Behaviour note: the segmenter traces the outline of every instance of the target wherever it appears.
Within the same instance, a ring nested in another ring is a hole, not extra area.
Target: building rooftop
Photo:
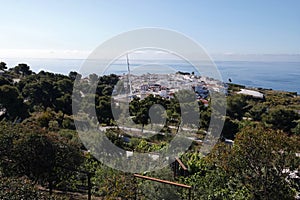
[[[242,90],[236,93],[241,94],[252,96],[256,98],[264,98],[264,94],[261,93],[257,91],[246,89],[240,89]]]

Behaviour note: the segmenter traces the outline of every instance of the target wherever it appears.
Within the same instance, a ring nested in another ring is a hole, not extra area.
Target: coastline
[[[217,60],[215,62],[223,78],[223,82],[228,82],[229,78],[234,83],[244,85],[250,88],[262,88],[276,90],[280,91],[295,92],[299,95],[300,93],[300,61],[235,61],[229,61],[227,60],[223,61]],[[42,70],[66,75],[71,71],[79,71],[85,59],[53,59],[17,58],[7,58],[0,61],[6,62],[8,67],[13,67],[21,63],[25,63],[29,65],[33,71],[37,73]],[[193,67],[187,63],[176,61],[168,61],[166,63],[177,71],[193,71]],[[111,67],[110,73],[121,74],[127,72],[126,63],[119,61]],[[140,65],[139,61],[132,60],[131,66],[135,67]]]

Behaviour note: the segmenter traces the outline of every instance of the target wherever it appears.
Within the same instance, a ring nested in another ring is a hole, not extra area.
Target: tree
[[[19,64],[10,70],[12,70],[12,71],[19,75],[26,76],[31,75],[32,73],[32,71],[31,71],[29,66],[26,64],[25,64],[21,63],[23,64]]]
[[[268,129],[258,124],[254,124],[246,127],[236,135],[235,142],[233,146],[222,143],[217,144],[209,155],[203,158],[198,158],[196,152],[182,160],[188,165],[192,172],[190,177],[183,179],[184,183],[191,185],[195,188],[195,195],[196,199],[252,199],[258,200],[271,199],[294,199],[297,185],[293,180],[289,178],[289,171],[292,172],[299,167],[300,160],[295,154],[300,151],[299,142],[299,137],[290,137],[280,131],[276,131],[272,129]]]
[[[193,187],[193,193],[192,195],[194,200],[210,199],[211,200],[233,200],[231,199],[240,200],[251,199],[251,195],[247,189],[241,184],[235,182],[232,178],[227,175],[226,171],[218,167],[207,159],[203,158],[199,158],[196,162],[198,168],[196,173],[194,173],[187,177],[181,177],[182,182]]]
[[[73,83],[68,76],[41,71],[37,74],[33,74],[22,79],[17,85],[23,96],[26,99],[33,109],[34,106],[41,106],[45,109],[49,107],[58,112],[61,111],[66,112],[66,114],[70,114],[71,107],[70,100],[73,90]]]
[[[135,182],[134,177],[130,174],[120,171],[107,167],[102,166],[97,169],[96,168],[95,176],[93,181],[96,188],[96,193],[100,196],[105,197],[105,199],[134,199],[135,188],[136,186]]]
[[[156,182],[147,180],[143,180],[139,179],[138,182],[138,187],[140,199],[163,199],[167,200],[182,199],[181,197],[180,199],[180,193],[181,195],[183,189],[182,189],[178,187],[166,184]],[[170,167],[165,167],[165,168],[152,172],[146,175],[152,177],[164,180],[166,180],[174,182],[174,174],[171,170]]]
[[[294,110],[279,106],[276,107],[272,108],[271,108],[266,115],[263,116],[263,121],[268,124],[272,126],[271,127],[275,129],[279,129],[290,133],[292,128],[295,128],[297,124],[296,121],[297,120],[299,119],[299,114],[297,114]]]
[[[111,98],[108,96],[100,96],[102,97],[96,96],[96,111],[97,117],[99,122],[102,123],[109,125],[111,125],[111,120],[115,119],[113,117],[111,105]]]
[[[0,159],[1,157],[0,168],[3,173],[7,175],[21,176],[25,175],[35,182],[39,181],[42,183],[49,183],[50,185],[57,185],[64,181],[73,174],[72,170],[79,166],[83,160],[79,144],[76,143],[60,135],[46,131],[34,125],[26,124],[27,125],[20,124],[14,125],[2,122],[0,128],[0,144],[5,144],[5,148],[0,148],[1,152]]]
[[[37,74],[37,80],[35,79],[32,81],[30,81],[26,84],[24,86],[22,90],[22,94],[24,98],[28,99],[29,103],[31,106],[36,105],[34,106],[40,105],[44,107],[45,110],[48,107],[54,108],[55,103],[56,99],[60,97],[61,93],[59,90],[59,85],[57,88],[55,85],[55,80],[46,77],[40,78],[39,78]],[[66,93],[68,92],[67,90]]]
[[[299,120],[297,126],[293,129],[292,130],[293,133],[299,136],[300,136],[300,122]]]
[[[259,104],[255,105],[249,110],[247,114],[248,116],[249,117],[253,119],[251,120],[257,121],[261,121],[263,114],[267,111],[267,107],[263,104]]]
[[[246,108],[247,104],[246,97],[243,95],[239,94],[237,95],[229,96],[227,99],[227,115],[233,119],[236,119],[241,120],[244,115],[245,111],[246,113]]]
[[[234,120],[232,120],[228,117],[225,118],[224,126],[222,130],[221,136],[224,138],[229,139],[234,139],[236,134],[238,133],[239,129],[239,125],[238,121]]]
[[[211,117],[211,110],[210,106],[209,108],[202,108],[202,110],[200,106],[200,128],[208,130],[206,129],[208,129]]]
[[[0,76],[0,86],[5,85],[12,85],[12,80],[6,78],[2,76]]]
[[[233,180],[238,184],[242,184],[250,193],[253,199],[293,199],[295,190],[293,190],[293,185],[291,180],[286,181],[289,177],[287,170],[292,171],[296,170],[299,165],[299,158],[295,156],[300,149],[297,137],[289,137],[283,132],[265,128],[259,125],[255,126],[249,126],[245,128],[236,136],[235,143],[232,149],[220,146],[218,150],[214,152],[212,157],[214,157],[219,160],[216,161],[216,165],[221,167],[226,173],[228,177],[228,180]]]
[[[55,85],[56,89],[62,94],[60,95],[63,95],[67,93],[68,94],[72,94],[73,86],[73,84],[71,80],[67,78],[62,78],[64,79],[60,79],[56,81],[54,85]]]
[[[82,75],[74,71],[70,71],[72,72],[69,72],[68,77],[72,80],[70,81],[74,81],[77,79],[75,78],[81,79]]]
[[[118,83],[119,79],[119,77],[115,74],[111,74],[107,76],[108,75],[106,75],[99,77],[99,85],[108,85],[113,87],[114,86]]]
[[[24,118],[28,116],[27,110],[25,104],[22,102],[24,101],[20,94],[18,90],[15,86],[7,85],[2,85],[4,86],[0,86],[0,97],[1,95],[0,102],[0,108],[4,110],[5,112],[5,117],[13,120],[17,118],[17,117]]]
[[[35,184],[27,178],[25,177],[19,177],[21,178],[15,177],[1,177],[0,175],[0,199],[4,200],[19,199],[29,199],[50,200],[62,200],[67,199],[60,196],[50,196],[46,193],[41,191],[33,185]]]
[[[143,133],[144,126],[148,124],[149,122],[149,116],[148,109],[144,107],[142,108],[138,111],[136,115],[133,119],[135,123],[142,124],[142,131]]]
[[[0,69],[1,71],[5,71],[7,68],[6,63],[4,62],[0,62]]]
[[[97,74],[94,73],[89,75],[89,80],[91,84],[94,84],[99,81],[99,78]]]
[[[57,112],[61,111],[63,113],[62,118],[59,122],[61,126],[62,125],[64,118],[64,116],[65,114],[70,115],[72,114],[72,96],[73,84],[71,80],[66,78],[59,80],[55,83],[55,91],[57,91],[56,95],[53,98],[57,97],[56,98],[53,102],[55,109],[56,113]]]
[[[149,95],[148,97],[142,100],[138,99],[140,98],[134,98],[130,103],[129,108],[130,114],[135,117],[133,117],[133,121],[138,124],[142,124],[142,131],[143,133],[144,126],[148,124],[149,122],[149,110],[151,106],[155,104],[157,100],[153,95]]]
[[[70,94],[67,93],[62,96],[58,98],[56,98],[56,100],[55,104],[56,110],[57,112],[62,111],[63,114],[71,115],[72,113],[72,98]]]

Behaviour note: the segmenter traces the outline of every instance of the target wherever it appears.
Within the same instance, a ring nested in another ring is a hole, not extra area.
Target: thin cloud
[[[0,54],[2,58],[44,58],[63,59],[85,59],[90,53],[90,51],[76,50],[62,50],[44,49],[0,49]]]

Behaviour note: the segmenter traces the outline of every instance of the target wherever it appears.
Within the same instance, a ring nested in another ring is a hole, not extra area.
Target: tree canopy
[[[212,110],[210,97],[193,102],[195,94],[188,90],[174,93],[174,98],[164,98],[158,95],[149,95],[143,98],[130,96],[129,109],[124,113],[124,105],[112,96],[123,89],[115,86],[124,80],[115,74],[100,76],[93,73],[85,77],[73,71],[66,75],[42,71],[34,73],[27,64],[21,64],[9,69],[4,61],[0,63],[0,199],[7,199],[5,195],[12,199],[29,198],[49,198],[39,192],[33,185],[69,190],[86,188],[88,175],[92,184],[92,193],[108,199],[119,198],[129,199],[134,198],[135,192],[139,188],[141,198],[186,198],[188,193],[169,187],[135,180],[131,174],[121,172],[108,168],[94,158],[81,142],[75,130],[74,111],[77,115],[78,109],[72,110],[72,103],[82,102],[81,110],[87,113],[95,109],[97,116],[94,120],[111,142],[126,151],[134,151],[146,153],[168,149],[168,145],[180,128],[194,141],[185,154],[178,156],[187,167],[189,176],[175,177],[169,167],[157,172],[145,172],[146,175],[187,184],[193,186],[193,199],[293,199],[300,187],[299,180],[291,177],[292,172],[299,177],[299,162],[300,110],[300,97],[293,93],[256,89],[265,95],[265,99],[257,99],[235,93],[245,86],[229,84],[226,116],[217,116],[225,120],[219,142],[205,158],[201,149],[204,143],[210,143],[204,139],[214,133],[209,128]],[[131,120],[135,123],[132,134],[128,134],[117,125],[114,115],[124,115],[124,124]],[[137,137],[146,125],[151,126],[159,125],[159,134],[148,137]],[[195,128],[185,122],[199,120],[199,125]],[[90,90],[91,83],[96,85],[94,95]],[[187,113],[186,110],[191,110],[198,115]],[[221,103],[217,101],[217,107],[222,107]]]

